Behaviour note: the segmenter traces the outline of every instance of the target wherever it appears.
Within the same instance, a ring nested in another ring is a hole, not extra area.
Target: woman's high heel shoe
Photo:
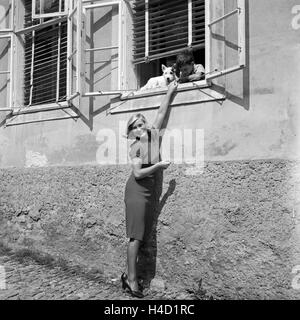
[[[124,290],[128,289],[131,295],[138,298],[143,298],[144,296],[142,292],[140,291],[136,291],[131,289],[128,279],[128,277],[124,272],[121,276],[122,286],[123,290]]]

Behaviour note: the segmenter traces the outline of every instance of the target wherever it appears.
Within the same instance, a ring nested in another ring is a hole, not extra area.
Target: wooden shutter
[[[213,50],[217,47],[212,48],[211,45],[212,35],[214,32],[212,27],[220,25],[228,19],[233,16],[237,17],[236,21],[236,25],[234,27],[238,34],[236,46],[237,48],[237,58],[234,65],[230,67],[226,66],[226,58],[223,52],[223,62],[224,67],[220,70],[214,65],[210,66],[210,71],[206,78],[207,80],[211,80],[227,74],[235,72],[242,69],[247,66],[246,65],[246,14],[245,10],[246,10],[245,0],[235,0],[236,8],[228,12],[224,12],[224,14],[211,20],[209,16],[207,23],[207,28],[209,48],[209,56],[216,56],[220,53]],[[225,33],[231,30],[224,30],[224,35],[218,38],[216,36],[213,38],[219,42],[222,41],[231,35]],[[208,7],[214,5],[214,0],[208,0]],[[226,9],[226,0],[222,0],[222,6]]]
[[[135,0],[133,7],[134,15],[133,21],[134,35],[134,63],[142,63],[146,61],[155,60],[164,57],[176,54],[184,48],[188,46],[195,48],[200,47],[204,47],[205,37],[205,0]]]

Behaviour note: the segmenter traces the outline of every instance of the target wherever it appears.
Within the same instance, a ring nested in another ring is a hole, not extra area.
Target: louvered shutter
[[[134,55],[133,62],[137,64],[176,54],[188,46],[195,48],[204,47],[205,43],[205,0],[135,0],[133,7],[134,15],[133,27],[134,29]]]

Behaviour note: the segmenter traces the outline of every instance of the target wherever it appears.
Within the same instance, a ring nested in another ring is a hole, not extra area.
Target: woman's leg
[[[133,291],[137,291],[139,290],[138,286],[137,275],[137,260],[138,252],[140,245],[140,241],[132,238],[129,241],[127,250],[127,254],[128,274],[128,278],[130,286]]]

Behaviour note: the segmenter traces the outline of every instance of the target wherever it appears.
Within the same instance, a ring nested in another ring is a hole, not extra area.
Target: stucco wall
[[[246,57],[247,68],[214,81],[216,85],[211,90],[226,92],[226,101],[200,103],[197,90],[187,92],[189,99],[195,102],[187,104],[183,103],[170,108],[167,125],[168,129],[205,129],[205,156],[207,160],[225,160],[275,158],[299,158],[299,110],[298,105],[300,98],[298,88],[300,84],[300,65],[298,57],[299,45],[299,29],[295,27],[297,20],[293,9],[298,2],[294,0],[285,1],[277,0],[272,2],[255,0],[247,2],[246,35],[247,59]],[[26,159],[35,152],[35,157],[42,157],[41,165],[54,165],[97,163],[97,150],[103,139],[98,133],[102,128],[111,128],[117,135],[125,133],[119,131],[120,121],[126,121],[134,111],[117,114],[108,114],[110,105],[108,97],[84,98],[80,108],[81,118],[76,121],[72,119],[4,128],[4,122],[1,123],[0,134],[0,167],[21,167],[28,166]],[[17,117],[15,121],[25,121],[65,115],[64,111],[38,113]],[[143,111],[150,122],[154,119],[157,106],[157,99],[149,98],[147,104],[154,107]],[[228,54],[226,62],[232,65],[234,57]],[[219,59],[217,52],[211,59]],[[142,99],[139,107],[144,108]],[[35,161],[29,159],[29,164]],[[157,96],[161,100],[163,96]]]
[[[300,240],[298,232],[300,219],[299,202],[299,177],[295,173],[300,167],[296,162],[276,160],[208,162],[202,175],[192,177],[187,175],[184,167],[172,165],[164,174],[160,196],[155,210],[158,217],[152,240],[142,250],[144,264],[138,266],[142,276],[145,280],[161,279],[167,288],[176,288],[179,292],[190,289],[202,278],[204,288],[216,298],[237,299],[291,299],[300,298],[300,292],[292,288],[292,269],[300,263]],[[0,190],[1,194],[0,214],[0,227],[1,241],[12,248],[23,247],[49,253],[55,257],[59,256],[88,268],[95,268],[111,279],[119,277],[126,264],[126,243],[123,195],[128,169],[123,166],[80,166],[31,169],[9,169],[1,170]]]

